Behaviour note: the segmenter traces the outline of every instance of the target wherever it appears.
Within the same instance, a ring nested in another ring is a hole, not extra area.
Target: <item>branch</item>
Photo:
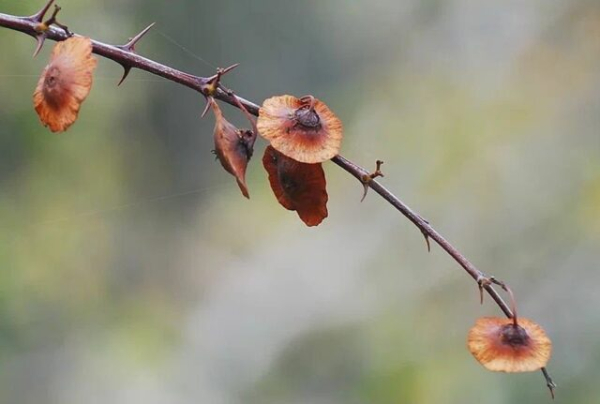
[[[207,97],[211,96],[238,108],[242,106],[252,115],[259,116],[259,105],[235,95],[231,91],[220,85],[216,89],[210,84],[214,84],[216,76],[204,77],[189,74],[141,56],[135,53],[134,44],[152,27],[150,26],[137,35],[125,45],[115,46],[92,40],[93,53],[114,61],[125,68],[125,74],[119,85],[132,68],[143,70],[192,89]],[[372,189],[413,223],[425,237],[429,246],[429,237],[433,240],[457,262],[478,284],[482,295],[484,289],[507,317],[512,318],[513,314],[509,306],[487,280],[491,279],[477,268],[458,250],[439,233],[428,222],[415,212],[373,177],[365,182],[364,178],[368,178],[370,174],[367,170],[340,155],[331,158],[333,162],[362,183]],[[39,37],[39,23],[54,0],[49,0],[45,7],[33,16],[27,17],[20,17],[0,13],[0,26],[27,34],[35,38]],[[49,25],[44,32],[45,39],[60,41],[67,39],[71,33],[64,28],[60,29]],[[542,372],[553,398],[556,385],[548,373],[546,368],[541,368]]]

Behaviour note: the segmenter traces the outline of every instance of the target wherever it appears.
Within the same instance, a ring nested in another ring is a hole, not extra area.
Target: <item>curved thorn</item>
[[[213,98],[211,97],[205,97],[206,99],[206,104],[204,109],[201,115],[201,119],[202,117],[203,119],[208,112],[212,104],[213,100]]]
[[[431,246],[429,238],[429,235],[423,231],[422,232],[422,233],[425,239],[427,246],[428,253],[429,252],[431,252]]]
[[[33,55],[34,58],[38,55],[42,48],[45,40],[46,39],[46,35],[45,33],[41,33],[37,35],[36,34],[36,39],[37,43]]]
[[[360,201],[362,203],[366,197],[369,189],[369,181],[365,181],[367,182],[363,182],[363,184],[364,190],[363,195]]]
[[[129,66],[123,66],[124,72],[121,79],[120,80],[117,85],[118,86],[120,86],[128,76],[132,68]]]
[[[381,166],[384,162],[380,160],[376,160],[376,170],[373,172],[368,174],[364,174],[360,180],[364,187],[364,192],[362,197],[361,202],[365,199],[368,191],[370,182],[374,180],[375,178],[380,177],[385,177],[381,170]],[[305,99],[312,103],[314,100],[314,96],[306,96],[301,99]]]
[[[477,277],[476,281],[478,285],[480,296],[480,303],[482,306],[484,299],[484,289],[485,287],[490,285],[491,283],[490,279],[486,277],[483,273],[479,273],[478,277]]]

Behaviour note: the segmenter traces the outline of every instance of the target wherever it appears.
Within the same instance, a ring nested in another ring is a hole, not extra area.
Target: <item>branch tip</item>
[[[554,382],[549,373],[545,367],[541,369],[546,382],[546,384],[550,392],[551,396],[554,401],[555,398],[555,391],[558,385]]]

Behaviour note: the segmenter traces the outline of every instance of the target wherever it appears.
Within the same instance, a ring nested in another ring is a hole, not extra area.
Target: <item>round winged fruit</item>
[[[270,142],[271,146],[286,156],[303,163],[319,163],[330,159],[339,154],[343,133],[343,128],[340,119],[322,102],[312,96],[298,98],[288,95],[283,95],[266,99],[260,109],[257,125],[260,135]]]
[[[42,123],[53,132],[64,132],[76,121],[81,104],[87,97],[91,88],[93,79],[92,74],[97,64],[96,59],[92,57],[92,44],[91,39],[77,36],[57,43],[52,50],[51,59],[41,75],[33,96],[34,106]]]
[[[328,215],[327,206],[328,196],[326,190],[326,182],[324,172],[320,163],[314,164],[301,163],[282,154],[269,145],[263,157],[263,164],[268,173],[269,181],[272,189],[280,204],[288,210],[296,211],[302,221],[308,226],[318,226]]]
[[[484,317],[477,320],[475,325],[468,334],[468,348],[478,362],[491,371],[510,372],[523,372],[534,371],[546,366],[551,356],[551,342],[542,328],[531,320],[519,318],[518,323],[511,319],[491,317]]]

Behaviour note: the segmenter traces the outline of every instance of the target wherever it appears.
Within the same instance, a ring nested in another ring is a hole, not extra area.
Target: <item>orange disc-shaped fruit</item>
[[[57,43],[52,50],[51,59],[41,75],[33,96],[34,107],[42,123],[53,132],[61,132],[66,130],[76,121],[81,104],[89,94],[93,82],[92,74],[97,64],[96,59],[92,57],[92,44],[91,39],[77,36]]]
[[[509,372],[525,372],[534,371],[546,366],[551,356],[551,342],[542,328],[530,320],[522,318],[518,318],[518,325],[514,325],[512,319],[489,317],[479,318],[474,326],[468,333],[468,348],[473,355],[483,366],[492,371]]]
[[[330,159],[339,154],[343,133],[343,128],[340,119],[328,108],[326,104],[311,96],[300,98],[288,95],[283,95],[266,99],[260,109],[257,125],[259,132],[276,150],[297,161],[305,163],[319,163]]]

